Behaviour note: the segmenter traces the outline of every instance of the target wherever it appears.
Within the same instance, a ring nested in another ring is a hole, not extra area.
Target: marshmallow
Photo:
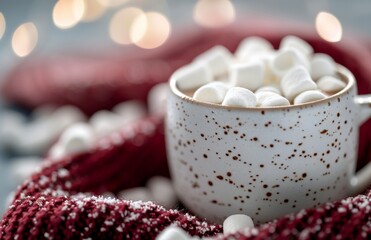
[[[29,157],[23,157],[12,159],[11,160],[11,168],[12,176],[16,177],[17,184],[21,184],[22,183],[35,172],[39,169],[39,165],[41,164],[43,158],[37,157],[27,156]]]
[[[17,141],[13,144],[13,148],[20,153],[30,155],[42,155],[58,137],[62,132],[66,128],[72,124],[81,121],[85,121],[85,116],[80,110],[75,107],[71,106],[64,106],[57,109],[53,111],[52,107],[45,106],[40,108],[36,110],[32,113],[34,120],[27,124],[23,126],[22,129],[21,134],[19,134]]]
[[[268,54],[262,54],[255,57],[256,61],[262,61],[264,65],[264,84],[269,85],[278,83],[279,78],[275,75],[271,68],[271,63],[276,54],[277,53],[273,52]]]
[[[344,82],[337,78],[330,76],[325,76],[321,78],[320,78],[317,83],[319,89],[325,92],[330,93],[334,93],[339,91],[343,89],[346,85]]]
[[[308,90],[310,91],[305,91],[299,94],[294,100],[294,104],[298,104],[310,102],[323,99],[327,96],[320,91],[316,90]]]
[[[266,91],[275,93],[281,95],[281,92],[279,88],[275,86],[271,85],[267,85],[269,86],[264,86],[256,90],[255,93],[256,94],[260,92]]]
[[[163,230],[156,238],[156,240],[187,240],[192,239],[183,229],[175,225],[171,225]]]
[[[59,159],[65,157],[67,154],[63,146],[60,145],[62,144],[57,143],[52,146],[47,155],[47,156],[53,160]]]
[[[103,136],[109,134],[114,131],[119,129],[124,123],[123,117],[115,113],[106,110],[102,110],[97,112],[90,118],[89,122],[91,125],[95,133],[99,136]]]
[[[28,124],[24,127],[21,138],[19,138],[17,143],[15,147],[18,152],[28,155],[42,155],[58,137],[65,128],[59,127],[54,126],[55,123],[49,118],[39,118]]]
[[[18,140],[22,138],[25,122],[26,121],[25,117],[21,113],[14,111],[7,110],[2,112],[0,115],[0,145],[5,148],[13,148],[17,144]]]
[[[314,55],[311,61],[311,74],[312,78],[316,80],[324,76],[329,75],[335,75],[336,71],[336,65],[335,61],[328,55],[319,53]]]
[[[248,37],[241,41],[235,53],[235,56],[241,61],[248,61],[256,57],[256,56],[273,52],[273,47],[270,42],[269,43],[266,39],[259,37]]]
[[[233,57],[233,56],[228,49],[223,46],[218,45],[213,47],[200,55],[194,59],[194,62],[197,62],[201,64],[205,64],[211,71],[214,78],[221,76],[227,73],[229,65],[231,64]]]
[[[229,234],[234,233],[238,231],[240,231],[246,228],[253,228],[254,226],[254,224],[252,220],[249,216],[241,214],[234,214],[236,215],[232,215],[225,219],[223,223],[223,233],[225,234]]]
[[[56,109],[54,106],[50,105],[45,105],[38,107],[32,111],[32,119],[35,120],[46,118],[49,118],[50,116]]]
[[[259,91],[261,92],[256,93],[257,102],[257,106],[263,107],[280,106],[286,106],[290,105],[290,102],[285,98],[280,95],[273,92],[267,91]]]
[[[280,50],[273,58],[271,62],[271,69],[274,74],[278,77],[280,78],[284,76],[289,70],[297,66],[303,66],[308,69],[310,67],[308,59],[300,52],[299,51],[292,48],[287,48],[289,49]]]
[[[179,89],[183,91],[192,90],[212,81],[213,79],[212,73],[210,69],[204,64],[196,63],[194,63],[190,65],[187,65],[181,68],[174,72],[171,78],[176,80],[176,84]]]
[[[228,91],[222,103],[222,105],[226,106],[245,107],[255,107],[257,102],[256,101],[256,97],[253,92],[247,89],[239,87],[233,87],[228,90]]]
[[[57,109],[51,114],[49,120],[54,124],[52,124],[54,128],[53,130],[57,136],[67,127],[73,124],[73,123],[82,122],[86,121],[86,117],[78,108],[74,106],[67,105],[61,107]]]
[[[295,36],[285,36],[281,41],[280,45],[280,49],[293,48],[297,49],[298,50],[303,53],[307,57],[314,53],[312,46],[302,39]]]
[[[154,202],[165,207],[166,208],[172,208],[176,206],[177,200],[176,194],[172,184],[171,180],[167,178],[159,176],[155,176],[150,179],[146,184],[154,199]]]
[[[274,93],[275,95],[275,93],[268,91],[261,91],[259,92],[255,92],[255,94],[257,101],[257,106],[260,106],[263,101],[267,98],[273,95]]]
[[[264,67],[263,69],[264,75],[263,73],[264,78],[263,82],[268,85],[270,84],[274,84],[279,80],[272,70],[271,67],[271,63],[273,59],[274,59],[276,55],[276,51],[271,51],[267,52],[258,52],[254,55],[250,55],[250,58],[237,62],[238,63],[245,63],[254,61],[255,62],[262,62]]]
[[[196,90],[193,96],[194,99],[199,101],[211,103],[215,103],[217,104],[222,102],[226,94],[228,89],[227,85],[221,82],[213,82],[205,85]]]
[[[124,190],[119,192],[118,195],[118,196],[120,199],[136,201],[153,201],[154,199],[151,193],[147,188],[143,187],[136,187],[138,188],[133,188]]]
[[[118,115],[122,116],[121,123],[123,125],[127,123],[129,123],[139,119],[145,116],[146,114],[146,108],[144,104],[142,102],[134,100],[130,100],[132,101],[127,101],[117,104],[112,110],[113,112],[118,114]]]
[[[150,90],[150,91],[148,95],[147,102],[149,113],[152,115],[163,115],[166,113],[167,105],[166,107],[167,101],[167,97],[169,90],[169,84],[167,83],[160,83],[156,85]]]
[[[93,131],[89,125],[84,123],[78,123],[71,126],[64,131],[61,136],[59,142],[60,146],[65,150],[66,155],[72,154],[76,154],[91,150],[89,149],[92,149],[94,142],[94,138]]]
[[[286,73],[283,77],[281,81],[281,88],[285,97],[291,102],[296,96],[305,91],[309,90],[313,90],[317,88],[317,87],[316,83],[312,80],[307,70],[302,66],[299,66],[292,69]]]
[[[236,64],[231,66],[230,71],[230,76],[231,82],[234,86],[243,87],[248,89],[252,91],[256,91],[255,90],[263,85],[265,69],[264,63],[260,61],[251,61],[251,62]]]
[[[264,67],[264,84],[270,84],[275,83],[278,79],[273,72],[271,68],[271,63],[273,59],[276,55],[276,50],[275,52],[272,46],[268,47],[269,46],[263,47],[263,46],[255,48],[254,44],[250,44],[253,46],[250,46],[248,51],[247,49],[244,55],[240,57],[238,62],[240,63],[244,63],[254,61],[262,62]]]

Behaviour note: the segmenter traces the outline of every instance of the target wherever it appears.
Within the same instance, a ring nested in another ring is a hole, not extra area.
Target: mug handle
[[[352,195],[355,195],[360,193],[366,189],[371,183],[371,162],[370,162],[365,166],[352,177],[351,182],[351,191]],[[354,100],[355,103],[361,108],[361,112],[359,121],[359,125],[361,125],[371,117],[371,94],[367,94],[369,95],[364,95],[356,96]]]

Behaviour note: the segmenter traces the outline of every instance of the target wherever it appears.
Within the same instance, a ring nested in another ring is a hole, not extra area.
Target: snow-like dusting
[[[112,193],[101,196],[96,196],[89,193],[76,193],[80,179],[78,174],[70,166],[77,167],[72,161],[77,161],[72,158],[58,162],[45,164],[42,170],[29,179],[19,188],[20,192],[10,208],[12,212],[33,210],[38,214],[44,214],[50,210],[59,215],[53,217],[61,222],[60,226],[72,233],[76,232],[83,239],[96,239],[88,235],[94,232],[99,232],[104,235],[111,234],[122,238],[139,239],[143,236],[151,238],[158,235],[160,231],[170,224],[174,224],[183,229],[191,235],[206,236],[214,235],[213,239],[224,239],[225,235],[219,233],[222,228],[218,225],[212,225],[188,213],[174,209],[168,210],[153,202],[121,200],[115,197]],[[348,232],[337,229],[338,235],[334,235],[333,222],[346,219],[352,214],[359,216],[370,216],[371,207],[370,200],[370,193],[366,195],[360,195],[337,202],[328,203],[318,208],[307,210],[303,210],[255,228],[245,229],[237,234],[230,236],[230,239],[237,239],[242,236],[249,237],[270,236],[277,236],[289,238],[306,239],[315,236],[319,238],[334,238],[343,239]],[[140,130],[124,129],[119,133],[111,134],[107,139],[106,143],[108,148],[114,148],[116,144],[122,144],[129,140],[135,146],[140,148],[141,142],[148,141],[144,135],[153,134],[156,129],[152,123],[140,125]],[[359,227],[357,237],[367,238],[371,228],[371,220]],[[29,232],[37,232],[37,228],[42,222],[40,218],[32,217]],[[51,229],[42,233],[42,237],[46,239],[52,239],[56,236]],[[79,224],[84,223],[79,232],[77,225],[68,225],[67,223]],[[12,239],[17,239],[19,235],[14,235]],[[301,231],[296,230],[299,223]],[[304,218],[306,225],[301,224]],[[335,227],[344,226],[338,223]],[[344,225],[352,223],[344,221]],[[18,206],[24,206],[21,210]]]
[[[68,170],[64,168],[60,168],[58,171],[58,177],[63,178],[68,176],[69,175],[69,171]]]

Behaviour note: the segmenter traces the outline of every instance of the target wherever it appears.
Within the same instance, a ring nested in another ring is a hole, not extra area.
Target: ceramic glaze
[[[209,220],[219,223],[232,214],[247,214],[257,223],[266,222],[288,213],[346,197],[351,192],[351,179],[354,175],[358,136],[358,128],[361,116],[361,107],[355,103],[356,85],[353,75],[340,65],[338,69],[339,74],[348,85],[338,93],[326,99],[294,106],[263,108],[236,108],[198,102],[182,94],[176,87],[175,81],[170,81],[172,91],[168,99],[167,126],[167,149],[171,174],[176,191],[183,204],[196,214]]]

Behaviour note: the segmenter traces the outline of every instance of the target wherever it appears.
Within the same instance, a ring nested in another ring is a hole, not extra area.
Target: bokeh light
[[[98,0],[84,0],[84,13],[82,19],[82,21],[86,22],[90,22],[98,19],[103,15],[106,9]]]
[[[32,22],[28,22],[21,25],[16,29],[13,35],[12,40],[12,46],[14,53],[20,57],[24,57],[30,54],[36,46],[37,45],[38,37],[38,32],[36,27]]]
[[[196,4],[194,8],[193,15],[195,21],[200,25],[205,27],[214,28],[226,26],[234,21],[236,15],[234,7],[231,1],[227,0],[199,0]]]
[[[54,24],[59,28],[63,29],[67,29],[72,27],[76,25],[83,18],[85,10],[85,7],[84,0],[58,0],[54,6],[52,15]]]
[[[130,37],[130,30],[132,27],[133,21],[139,16],[145,15],[143,11],[141,9],[133,7],[127,7],[129,8],[124,8],[119,11],[116,13],[114,15],[111,19],[109,25],[109,34],[111,39],[115,42],[119,44],[130,44],[133,42],[132,41]]]
[[[0,39],[1,39],[5,32],[6,28],[6,23],[4,15],[0,12]]]
[[[142,48],[149,49],[157,48],[163,44],[168,38],[170,34],[171,30],[171,25],[169,21],[165,16],[160,13],[156,12],[149,12],[143,15],[139,15],[134,21],[131,27],[130,36],[133,43]]]
[[[127,0],[97,0],[100,4],[106,7],[116,7],[126,3],[127,2],[129,1]],[[89,1],[91,0],[87,0]]]
[[[315,22],[316,30],[320,37],[329,42],[337,42],[341,40],[342,36],[342,32],[343,32],[341,23],[340,22],[335,16],[327,12],[319,12],[317,16]]]

